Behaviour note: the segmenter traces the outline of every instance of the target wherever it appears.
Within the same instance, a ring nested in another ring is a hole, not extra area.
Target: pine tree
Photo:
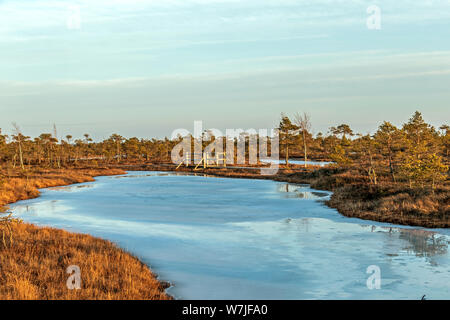
[[[291,146],[295,144],[295,132],[299,128],[294,124],[291,121],[286,115],[282,114],[278,129],[279,131],[279,142],[281,146],[284,146],[285,152],[285,161],[287,166],[289,163],[289,150]]]
[[[376,145],[381,154],[386,161],[393,182],[396,182],[395,170],[395,163],[398,157],[400,151],[405,142],[405,137],[404,133],[395,126],[389,122],[384,121],[382,125],[379,126],[378,130],[374,136],[375,142],[376,140]]]
[[[447,173],[450,168],[442,163],[442,157],[435,154],[431,154],[423,162],[423,166],[424,178],[431,183],[431,187],[434,191],[437,183],[444,181],[447,177]]]

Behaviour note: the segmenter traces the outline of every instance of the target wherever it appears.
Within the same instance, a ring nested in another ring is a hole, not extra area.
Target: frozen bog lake
[[[450,299],[450,256],[448,249],[450,234],[448,229],[434,230],[399,226],[343,217],[335,210],[327,207],[322,203],[331,193],[311,189],[305,185],[295,185],[266,180],[231,179],[159,172],[131,172],[125,176],[99,177],[96,182],[43,190],[40,198],[20,202],[12,206],[14,213],[28,222],[85,233],[111,240],[136,255],[164,280],[174,283],[168,292],[179,299],[420,299],[425,293],[428,299]],[[365,272],[373,264],[381,269],[381,288],[369,290],[366,283],[371,274]]]

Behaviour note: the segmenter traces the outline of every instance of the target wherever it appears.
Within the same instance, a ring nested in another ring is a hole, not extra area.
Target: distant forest
[[[327,134],[312,134],[310,117],[306,114],[296,114],[291,118],[281,113],[278,135],[280,147],[280,155],[289,166],[289,158],[298,158],[310,160],[326,160],[334,162],[334,166],[357,170],[366,177],[371,184],[377,184],[380,180],[406,184],[410,187],[429,187],[433,189],[438,185],[447,183],[449,170],[450,128],[446,123],[437,129],[425,122],[420,112],[415,112],[410,119],[399,128],[387,121],[383,122],[373,135],[356,133],[346,123],[330,128]],[[25,171],[34,167],[53,168],[61,168],[85,165],[101,165],[146,162],[159,163],[171,161],[171,149],[181,141],[182,137],[173,140],[167,139],[142,139],[134,137],[127,139],[115,133],[102,142],[94,142],[88,133],[77,139],[69,135],[59,140],[55,126],[53,133],[42,133],[39,137],[33,138],[24,135],[17,124],[13,124],[14,131],[11,135],[3,134],[0,128],[0,165],[2,169],[15,168]],[[248,145],[248,134],[241,137],[222,142],[238,144],[238,139],[244,139]],[[209,141],[201,142],[204,148],[216,139],[226,139],[222,137],[210,137]]]

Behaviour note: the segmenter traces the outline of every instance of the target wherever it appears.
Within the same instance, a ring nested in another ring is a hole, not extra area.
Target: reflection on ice
[[[440,234],[436,232],[424,229],[402,228],[388,227],[380,226],[382,227],[371,226],[370,228],[371,232],[384,233],[387,239],[396,241],[397,240],[403,240],[403,246],[396,248],[396,252],[390,252],[385,254],[388,256],[398,256],[402,254],[414,255],[418,257],[422,257],[429,258],[441,256],[445,257],[448,253],[448,247],[450,243],[450,237],[447,235]],[[436,263],[431,259],[427,259],[425,260],[431,263]],[[368,226],[360,226],[366,228]]]
[[[48,188],[48,190],[61,191],[65,191],[72,192],[78,190],[76,189],[92,188],[95,186],[92,184],[79,184],[77,185],[64,186],[52,187]]]
[[[404,248],[407,252],[412,252],[418,256],[423,257],[432,257],[438,255],[444,255],[448,253],[448,248],[449,242],[448,237],[443,236],[435,233],[424,230],[399,230],[400,234],[399,238],[408,241],[410,245]]]
[[[157,177],[170,176],[184,176],[188,175],[195,176],[207,176],[206,174],[200,173],[180,172],[152,172],[150,173],[138,175],[129,174],[125,175],[111,176],[107,177],[110,179],[130,179],[146,177],[159,176]]]
[[[449,298],[450,269],[449,230],[432,230],[402,227],[343,217],[317,200],[326,199],[331,193],[310,189],[308,185],[296,185],[263,180],[212,178],[193,175],[151,172],[134,172],[121,178],[101,177],[96,183],[82,184],[76,188],[43,190],[41,198],[21,202],[13,206],[14,213],[26,221],[88,233],[115,241],[124,248],[131,251],[149,264],[160,277],[175,284],[168,292],[181,299],[300,299],[327,298],[384,299],[388,298],[417,299],[426,294],[429,299]],[[368,290],[366,268],[370,265],[378,265],[382,271],[382,290]]]
[[[277,189],[279,193],[284,193],[283,198],[296,198],[316,200],[320,199],[323,200],[327,200],[326,198],[330,196],[332,192],[320,191],[314,191],[309,188],[309,185],[302,185],[283,183],[278,185]]]

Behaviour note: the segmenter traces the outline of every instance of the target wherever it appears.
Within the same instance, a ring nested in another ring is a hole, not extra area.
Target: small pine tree
[[[339,165],[342,166],[346,166],[351,164],[352,162],[350,158],[348,156],[346,151],[344,147],[340,145],[336,145],[333,150],[334,151],[330,154],[330,158]]]
[[[290,146],[294,145],[296,141],[295,140],[296,138],[294,133],[298,128],[299,127],[292,123],[290,119],[286,115],[282,114],[278,129],[279,131],[279,142],[281,146],[284,146],[285,152],[285,157],[286,165],[290,164],[289,163],[289,152]]]
[[[448,166],[444,165],[442,161],[442,157],[435,154],[432,154],[426,158],[423,162],[423,166],[424,178],[431,183],[432,190],[434,190],[437,184],[442,181],[446,180],[449,168]]]

